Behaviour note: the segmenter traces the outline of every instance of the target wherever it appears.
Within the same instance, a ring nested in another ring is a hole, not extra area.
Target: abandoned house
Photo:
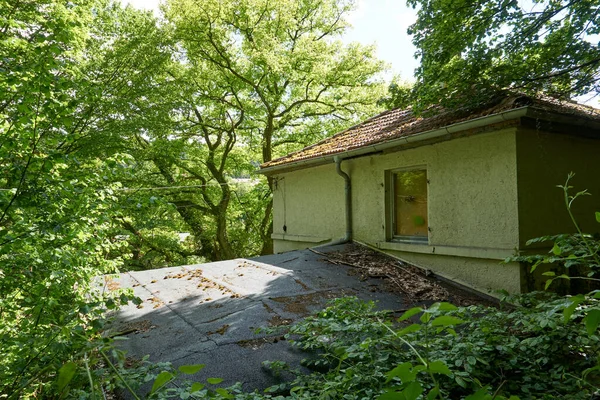
[[[592,233],[599,228],[593,213],[600,209],[600,110],[570,102],[509,94],[472,110],[448,111],[429,116],[417,117],[409,110],[398,109],[384,112],[353,127],[299,151],[263,164],[260,172],[273,178],[273,231],[274,249],[277,253],[336,241],[353,240],[379,249],[409,263],[432,271],[441,276],[479,290],[502,289],[515,293],[536,289],[536,282],[525,266],[515,262],[501,263],[508,257],[520,252],[549,250],[525,245],[528,239],[544,235],[573,232],[574,228],[566,210],[562,191],[556,186],[564,183],[570,171],[576,174],[571,183],[578,190],[587,189],[594,196],[583,196],[573,206],[574,213],[584,230]]]

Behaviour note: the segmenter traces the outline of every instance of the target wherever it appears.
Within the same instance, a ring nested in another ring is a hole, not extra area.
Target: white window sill
[[[447,246],[431,245],[425,242],[413,241],[393,241],[389,242],[377,242],[377,247],[384,250],[408,252],[426,254],[430,254],[451,256],[498,260],[503,260],[508,257],[515,255],[515,249],[484,248],[470,247]]]

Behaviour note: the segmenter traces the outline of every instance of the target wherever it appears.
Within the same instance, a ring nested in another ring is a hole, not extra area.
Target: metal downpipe
[[[339,156],[335,156],[334,159],[337,174],[343,178],[345,182],[345,214],[346,230],[345,235],[343,238],[332,241],[321,246],[328,246],[348,243],[348,242],[352,241],[352,213],[351,190],[351,181],[350,176],[341,169],[341,163],[343,160]]]

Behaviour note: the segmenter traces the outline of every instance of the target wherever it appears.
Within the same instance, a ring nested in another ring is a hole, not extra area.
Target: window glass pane
[[[427,176],[425,170],[417,170],[394,173],[394,235],[399,236],[417,236],[428,237],[427,208]]]

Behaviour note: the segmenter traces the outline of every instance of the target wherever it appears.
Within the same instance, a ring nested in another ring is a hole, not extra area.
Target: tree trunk
[[[229,203],[231,198],[231,191],[228,183],[221,169],[216,167],[214,160],[214,155],[213,150],[211,150],[206,164],[208,169],[212,175],[220,185],[221,193],[221,198],[218,204],[212,207],[211,208],[216,226],[216,240],[218,255],[221,260],[223,260],[235,258],[235,253],[229,242],[227,231],[227,219]]]
[[[189,227],[192,232],[196,246],[199,250],[198,253],[203,257],[211,261],[215,261],[218,257],[218,253],[212,241],[206,238],[204,234],[205,230],[201,220],[201,216],[196,215],[198,211],[192,209],[187,207],[177,207],[177,211],[184,221]],[[154,163],[159,170],[161,174],[169,184],[174,185],[176,182],[166,165],[158,160],[153,160]]]
[[[273,230],[272,217],[273,203],[272,196],[264,210],[264,215],[260,227],[260,231],[261,239],[263,243],[261,251],[261,255],[273,254],[273,242],[271,237]],[[272,160],[272,139],[274,131],[274,124],[273,117],[269,116],[267,120],[267,125],[263,133],[262,151],[263,163],[267,162]],[[270,193],[273,193],[273,178],[269,176],[267,179]]]
[[[218,256],[220,260],[227,260],[235,258],[236,255],[229,242],[227,234],[227,214],[225,209],[220,212],[215,218],[217,232],[216,233],[216,239],[218,252]]]
[[[271,216],[273,207],[273,201],[271,197],[265,209],[263,220],[261,223],[261,232],[263,244],[261,250],[261,255],[266,255],[273,254],[274,250],[273,241],[271,237],[271,233],[273,232],[273,224]]]

